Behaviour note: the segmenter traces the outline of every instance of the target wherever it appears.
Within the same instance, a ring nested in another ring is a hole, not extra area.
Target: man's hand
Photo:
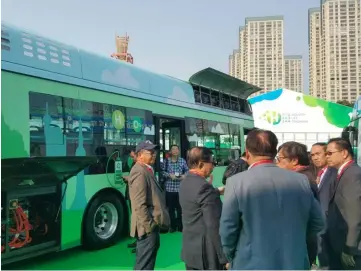
[[[129,176],[123,176],[123,180],[126,182],[129,182]]]
[[[151,234],[155,229],[159,228],[159,225],[153,220],[151,224]]]
[[[225,266],[226,269],[229,270],[229,264],[228,262]]]
[[[180,180],[184,180],[185,179],[185,175],[181,175],[180,178]]]
[[[346,266],[344,267],[354,267],[355,265],[355,261],[352,255],[347,254],[343,252],[341,256],[342,263]]]
[[[176,178],[175,174],[169,174],[170,178],[173,180],[177,179]]]
[[[221,195],[224,195],[225,190],[225,186],[220,186],[222,187],[218,187],[218,189]]]

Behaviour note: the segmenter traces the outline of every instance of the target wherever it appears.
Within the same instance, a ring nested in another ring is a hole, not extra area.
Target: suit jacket
[[[219,224],[222,207],[219,191],[216,189],[203,178],[192,173],[188,173],[180,185],[179,198],[182,210],[183,236],[181,258],[190,267],[202,270],[217,270],[222,269],[222,264],[228,263],[222,251],[221,243],[219,233]]]
[[[346,169],[339,180],[336,179],[331,190],[331,199],[328,211],[328,230],[330,243],[333,249],[337,253],[341,253],[342,251],[348,254],[361,256],[361,169],[355,162]]]
[[[146,165],[136,163],[132,168],[129,177],[129,191],[131,202],[132,213],[131,220],[131,231],[130,233],[132,237],[139,236],[150,233],[156,225],[160,226],[161,228],[165,228],[169,227],[170,221],[168,212],[166,208],[165,199],[163,192],[160,187],[158,182],[155,177],[153,172],[148,169]]]
[[[320,184],[318,188],[318,193],[321,206],[321,207],[325,214],[327,214],[330,201],[330,197],[331,185],[333,184],[337,177],[337,169],[329,167],[324,175]]]
[[[306,167],[306,168],[299,170],[298,173],[305,175],[308,179],[311,189],[313,195],[315,199],[319,200],[318,189],[318,187],[316,182],[317,176],[316,172],[313,167]],[[306,242],[307,244],[308,256],[310,263],[310,267],[316,260],[318,248],[318,237],[316,234],[312,235],[308,233],[307,234]]]
[[[317,176],[316,172],[313,171],[312,168],[308,167],[304,169],[298,171],[298,173],[305,175],[308,179],[311,189],[311,190],[313,194],[316,199],[319,199],[318,194],[318,189],[316,181]]]
[[[309,264],[305,239],[307,233],[314,235],[323,230],[325,225],[324,217],[319,202],[313,197],[308,179],[302,174],[282,169],[273,164],[263,164],[236,175],[227,180],[223,205],[220,228],[220,234],[224,252],[230,263],[233,270],[240,269],[309,269]]]

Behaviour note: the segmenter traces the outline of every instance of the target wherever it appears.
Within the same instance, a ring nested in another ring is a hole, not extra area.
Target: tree
[[[340,100],[336,102],[339,104],[353,108],[353,103],[350,102],[345,100]]]

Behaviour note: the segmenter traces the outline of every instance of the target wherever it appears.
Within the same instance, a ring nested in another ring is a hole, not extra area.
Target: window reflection
[[[29,95],[30,106],[29,119],[30,141],[30,156],[97,156],[97,163],[89,167],[85,174],[97,174],[110,173],[114,172],[114,161],[119,156],[123,161],[123,170],[128,171],[127,162],[131,147],[136,145],[143,140],[154,140],[154,128],[152,114],[150,111],[128,108],[117,105],[106,104],[31,92]]]
[[[230,159],[234,158],[231,151],[233,149],[240,149],[240,128],[238,125],[219,122],[199,119],[190,118],[186,118],[186,133],[189,144],[190,147],[199,146],[203,146],[212,149],[214,154],[214,158],[219,166],[223,166],[228,164]]]

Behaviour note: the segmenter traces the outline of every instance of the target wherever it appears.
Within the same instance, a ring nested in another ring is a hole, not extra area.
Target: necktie
[[[316,180],[318,186],[320,184],[321,180],[321,178],[324,172],[326,171],[327,167],[322,168],[319,172],[318,172]]]
[[[354,161],[352,160],[346,163],[338,174],[337,177],[338,182],[345,171]]]

